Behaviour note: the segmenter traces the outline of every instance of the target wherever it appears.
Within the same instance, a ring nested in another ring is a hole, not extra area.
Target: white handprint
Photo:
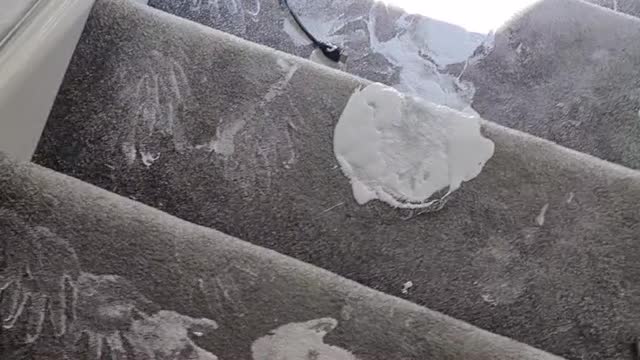
[[[8,334],[24,334],[23,330],[15,330],[16,324],[27,325],[25,338],[11,336],[9,347],[0,353],[21,352],[25,344],[34,343],[38,347],[45,321],[50,321],[53,327],[57,345],[47,342],[41,343],[50,353],[58,345],[67,358],[79,358],[121,360],[127,359],[158,360],[188,359],[193,360],[217,360],[216,356],[197,346],[191,338],[204,335],[217,328],[217,323],[208,319],[196,319],[170,311],[162,310],[155,304],[144,297],[132,284],[122,277],[110,275],[97,275],[81,272],[77,256],[69,244],[46,228],[29,226],[14,212],[0,208],[0,324]]]
[[[196,319],[171,311],[159,310],[157,305],[145,298],[132,284],[122,277],[110,275],[95,275],[83,273],[78,280],[78,295],[77,318],[72,327],[72,335],[65,339],[66,353],[72,358],[83,356],[93,359],[110,359],[114,360],[127,359],[160,360],[188,359],[193,360],[217,360],[216,356],[197,346],[191,338],[202,336],[218,328],[216,322],[208,319]]]
[[[160,52],[155,50],[141,58],[123,60],[122,65],[118,70],[115,77],[119,82],[127,84],[120,93],[120,101],[127,110],[127,114],[131,120],[125,135],[124,141],[120,146],[128,163],[133,165],[139,154],[144,165],[149,166],[160,157],[166,139],[170,137],[176,151],[182,152],[190,147],[184,124],[184,114],[191,95],[191,87],[182,64],[189,60],[184,56],[167,56]]]
[[[74,312],[75,282],[79,274],[78,258],[68,243],[45,228],[29,226],[12,211],[0,209],[0,270],[0,309],[1,323],[4,329],[12,329],[19,321],[27,324],[27,332],[25,342],[29,343],[38,339],[46,320],[51,321],[57,336],[65,333],[68,320],[66,314]],[[47,313],[51,314],[49,319],[45,319]]]

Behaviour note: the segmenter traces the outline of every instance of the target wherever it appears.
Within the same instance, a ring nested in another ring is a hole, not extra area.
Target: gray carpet
[[[359,207],[352,196],[348,180],[340,173],[332,149],[333,127],[353,90],[367,81],[150,9],[118,1],[101,0],[96,4],[62,87],[33,161],[197,224],[209,227],[320,267],[383,292],[395,295],[486,329],[570,359],[632,359],[634,343],[640,334],[640,271],[635,254],[640,250],[640,173],[492,123],[485,124],[484,131],[496,144],[496,152],[479,177],[463,186],[440,212],[423,214],[395,210],[378,202]],[[408,280],[415,285],[405,294],[400,290]]]
[[[265,249],[254,246],[216,231],[191,224],[149,207],[33,164],[15,164],[0,154],[0,260],[0,356],[3,360],[122,359],[195,360],[234,359],[270,360],[325,359],[337,360],[402,359],[554,360],[559,358],[431,311],[411,303],[367,288],[323,270]]]
[[[640,19],[582,2],[569,0],[544,0],[513,20],[496,34],[494,49],[489,55],[468,67],[463,78],[473,82],[476,88],[472,106],[484,117],[503,125],[554,141],[564,146],[636,169],[640,169],[640,48],[638,38],[640,31]]]
[[[486,119],[553,141],[567,147],[633,168],[640,168],[640,100],[639,89],[640,49],[637,45],[640,20],[627,15],[640,16],[640,0],[588,0],[603,7],[572,0],[545,0],[515,18],[497,32],[495,40],[478,49],[467,64],[466,59],[483,40],[482,36],[417,15],[408,15],[403,11],[375,1],[324,0],[320,1],[291,0],[292,7],[317,37],[338,42],[352,55],[342,69],[357,76],[395,86],[405,92],[419,95],[431,101],[462,110],[470,105]],[[276,49],[307,58],[312,48],[297,43],[284,28],[290,17],[277,0],[220,1],[200,1],[197,6],[189,0],[150,0],[149,5],[162,10]],[[395,47],[393,55],[387,52],[387,45],[397,43],[400,36],[405,47]],[[468,55],[461,57],[448,57],[446,51],[453,49]],[[440,38],[455,44],[443,47]],[[238,10],[231,15],[232,5],[238,3]]]
[[[640,2],[633,0],[586,0],[588,2],[602,6],[618,12],[638,17],[640,17]]]
[[[459,109],[468,108],[473,93],[472,89],[444,71],[448,64],[463,62],[485,39],[484,35],[467,31],[461,27],[410,13],[378,1],[364,0],[288,0],[290,6],[301,19],[305,27],[317,38],[343,47],[348,55],[348,61],[340,66],[343,71],[374,81],[394,86],[405,92],[416,94],[435,102]],[[283,0],[223,0],[219,1],[165,0],[150,0],[148,5],[164,11],[275,49],[309,59],[313,49],[309,40],[298,28],[291,15],[283,5]]]

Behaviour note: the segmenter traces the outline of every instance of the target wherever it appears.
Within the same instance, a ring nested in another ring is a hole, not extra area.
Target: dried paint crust
[[[334,151],[345,175],[350,178],[355,199],[361,205],[371,200],[378,199],[398,208],[422,208],[430,206],[439,200],[429,200],[437,192],[448,188],[446,196],[460,187],[463,181],[468,181],[478,176],[484,165],[494,154],[494,143],[480,134],[480,119],[451,109],[402,94],[394,89],[378,83],[374,83],[354,93],[350,99],[339,120],[334,133]]]

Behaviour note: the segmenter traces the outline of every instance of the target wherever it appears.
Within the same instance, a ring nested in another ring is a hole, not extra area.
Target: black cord
[[[311,34],[302,23],[302,22],[295,12],[292,10],[288,3],[288,0],[281,0],[282,4],[286,7],[293,18],[297,24],[307,37],[311,40],[315,47],[319,48],[327,58],[337,63],[344,59],[343,49],[333,44],[326,42],[321,41]]]

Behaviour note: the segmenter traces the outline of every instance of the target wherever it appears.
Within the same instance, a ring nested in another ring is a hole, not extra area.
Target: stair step
[[[551,140],[567,147],[636,169],[640,169],[640,43],[637,38],[640,33],[640,19],[611,11],[579,1],[569,0],[544,0],[507,25],[495,36],[495,48],[489,55],[468,67],[463,78],[473,82],[476,88],[473,104],[475,110],[484,117],[500,124]]]
[[[344,45],[352,54],[342,70],[364,78],[394,86],[404,92],[460,110],[466,109],[471,105],[481,116],[494,122],[550,140],[567,147],[636,169],[640,169],[640,69],[640,49],[637,38],[640,28],[640,19],[623,14],[640,14],[640,3],[636,0],[616,0],[617,13],[576,0],[544,0],[516,17],[498,31],[488,56],[474,56],[458,80],[466,61],[483,40],[483,35],[468,32],[459,27],[405,12],[375,1],[359,0],[354,1],[298,0],[290,3],[311,30],[320,37]],[[225,1],[151,0],[149,5],[176,15],[294,55],[308,58],[312,47],[295,33],[295,26],[279,0]],[[603,6],[613,7],[614,0],[591,0]]]
[[[15,164],[0,154],[0,244],[9,264],[0,269],[3,300],[0,311],[10,308],[9,298],[26,294],[32,299],[19,308],[20,316],[13,327],[2,327],[2,359],[22,358],[55,360],[85,358],[92,359],[109,358],[146,359],[153,353],[156,359],[250,359],[254,360],[291,359],[371,360],[396,359],[553,360],[559,358],[501,336],[490,333],[401,299],[384,294],[305,263],[247,243],[214,230],[194,225],[142,204],[33,164]],[[2,312],[3,325],[10,321],[9,313]],[[52,327],[65,335],[54,337],[50,332]],[[24,287],[11,286],[21,279]],[[24,280],[24,270],[29,271],[29,280]],[[35,326],[40,318],[42,326]]]

